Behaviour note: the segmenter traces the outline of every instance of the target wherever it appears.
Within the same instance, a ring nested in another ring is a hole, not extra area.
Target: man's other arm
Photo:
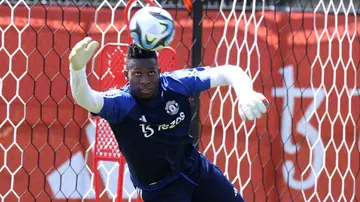
[[[100,112],[103,107],[104,103],[104,99],[101,93],[93,90],[89,85],[86,76],[85,68],[78,70],[77,71],[72,68],[72,65],[70,65],[70,84],[72,95],[76,102],[82,107],[91,112],[96,114]]]
[[[95,91],[91,89],[88,83],[86,76],[85,68],[87,63],[92,57],[96,49],[98,48],[99,44],[98,42],[94,41],[89,37],[86,37],[75,45],[71,52],[69,56],[70,66],[70,85],[72,94],[76,102],[81,106],[91,112],[95,113],[99,113],[103,107],[104,103],[103,97],[100,93]]]
[[[76,44],[71,53],[69,57],[70,63],[70,83],[72,94],[76,102],[81,106],[91,112],[93,115],[102,117],[110,123],[115,123],[121,121],[126,115],[129,111],[134,105],[134,101],[130,95],[121,91],[117,89],[111,90],[104,92],[98,92],[92,89],[89,85],[86,76],[85,68],[87,63],[93,55],[95,51],[99,45],[98,42],[94,41],[89,37],[87,37]]]

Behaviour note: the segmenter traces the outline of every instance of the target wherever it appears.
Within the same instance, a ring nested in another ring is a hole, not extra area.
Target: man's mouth
[[[148,94],[152,93],[152,89],[150,88],[141,88],[140,91],[142,94]]]

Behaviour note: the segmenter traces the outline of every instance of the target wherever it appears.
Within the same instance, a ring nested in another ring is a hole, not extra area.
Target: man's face
[[[127,69],[125,72],[126,77],[129,82],[131,94],[137,98],[145,100],[153,98],[157,94],[158,90],[160,71],[156,59],[129,59],[127,62]]]

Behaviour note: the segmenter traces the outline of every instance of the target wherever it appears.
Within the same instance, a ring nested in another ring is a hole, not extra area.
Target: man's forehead
[[[158,63],[156,59],[152,58],[148,58],[136,59],[133,58],[126,61],[127,68],[158,68]]]

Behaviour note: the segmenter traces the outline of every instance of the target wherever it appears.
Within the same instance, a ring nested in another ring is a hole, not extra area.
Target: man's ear
[[[128,81],[129,80],[128,77],[128,71],[126,70],[124,70],[125,79]]]

